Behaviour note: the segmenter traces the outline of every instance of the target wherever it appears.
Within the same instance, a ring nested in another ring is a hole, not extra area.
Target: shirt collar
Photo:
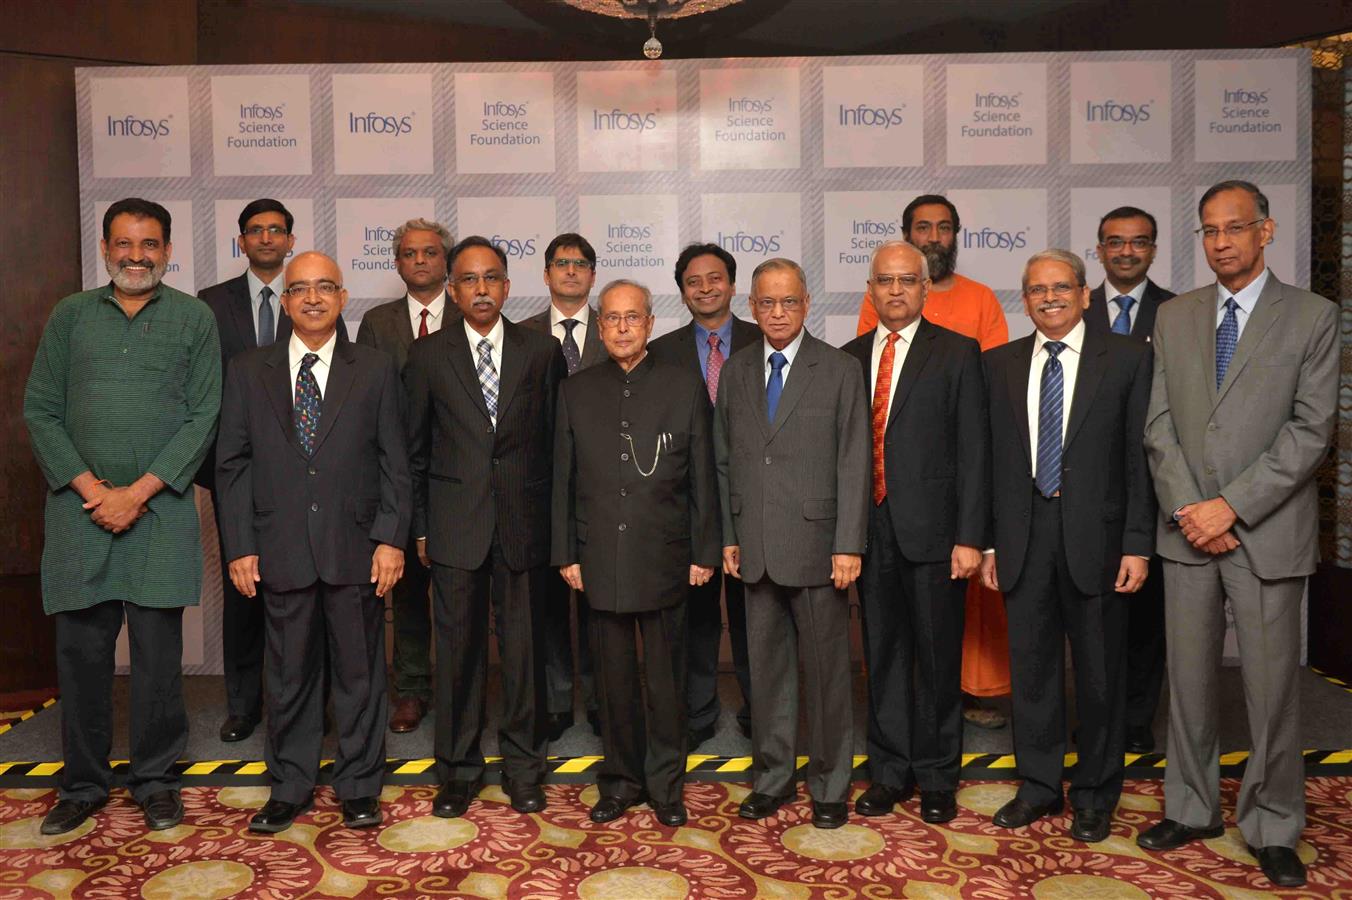
[[[807,329],[803,327],[795,337],[781,352],[787,358],[786,366],[792,367],[796,354],[801,347]],[[768,369],[770,355],[776,351],[763,336],[763,358]]]
[[[1129,291],[1124,294],[1119,294],[1113,286],[1105,280],[1102,285],[1106,301],[1115,302],[1118,296],[1130,296],[1138,304],[1142,301],[1145,290],[1148,283],[1148,279],[1144,278]]]
[[[110,280],[104,287],[103,292],[100,296],[105,299],[120,305],[117,300],[115,292],[115,284]],[[164,286],[162,281],[154,290],[151,295],[148,302],[156,301],[161,297]]]
[[[437,297],[424,306],[421,302],[410,295],[405,295],[412,316],[416,318],[424,308],[429,312],[429,318],[435,321],[440,319],[446,303],[446,293],[444,289]]]
[[[557,326],[566,318],[570,318],[575,319],[580,322],[585,330],[589,321],[590,309],[589,304],[584,303],[574,315],[565,317],[551,301],[550,308],[550,325],[551,329]]]
[[[707,344],[710,333],[719,335],[721,347],[730,347],[733,321],[733,317],[730,313],[724,323],[715,329],[709,330],[697,321],[693,321],[696,339],[702,344]]]
[[[318,350],[311,350],[294,331],[290,337],[288,346],[289,362],[290,368],[295,369],[300,365],[305,354],[315,353],[326,367],[330,366],[336,344],[337,334],[336,330]]]
[[[472,351],[477,354],[479,342],[485,338],[489,341],[493,351],[501,353],[504,335],[503,317],[500,315],[488,335],[481,335],[472,327],[467,319],[462,319],[463,326]]]
[[[912,322],[898,331],[901,340],[908,346],[913,343],[922,318],[918,315]],[[891,332],[884,326],[880,324],[875,330],[875,339],[874,348],[885,346],[887,337]]]
[[[249,288],[249,294],[251,303],[258,300],[261,291],[265,284],[252,269],[248,268],[246,272],[246,277]],[[265,285],[272,289],[274,297],[280,302],[281,293],[284,288],[284,276],[280,272],[277,277]]]
[[[1081,353],[1085,330],[1085,325],[1082,318],[1071,330],[1068,334],[1060,339],[1066,348],[1078,355]],[[1038,354],[1049,341],[1040,331],[1035,331],[1034,357]]]
[[[1233,294],[1218,282],[1217,287],[1218,291],[1217,304],[1218,311],[1223,307],[1227,299],[1233,297],[1241,310],[1247,315],[1251,313],[1270,275],[1270,270],[1266,268],[1256,278],[1238,292]]]

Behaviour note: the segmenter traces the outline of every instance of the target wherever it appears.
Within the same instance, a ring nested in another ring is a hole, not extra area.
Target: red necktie
[[[711,403],[716,403],[720,375],[725,359],[720,347],[721,340],[718,334],[711,332],[708,336],[709,351],[706,366],[706,383]]]
[[[887,494],[884,465],[884,441],[890,402],[890,393],[895,356],[895,345],[899,337],[899,333],[893,332],[887,335],[887,344],[883,351],[879,362],[872,407],[873,485],[873,498],[875,505],[881,504]]]
[[[421,338],[428,335],[428,325],[427,325],[429,313],[428,309],[423,309],[420,314],[420,323],[417,337]]]

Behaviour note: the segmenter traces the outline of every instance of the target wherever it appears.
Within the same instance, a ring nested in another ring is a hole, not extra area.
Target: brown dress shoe
[[[396,702],[389,724],[390,730],[395,733],[408,733],[417,729],[427,710],[426,701],[418,697],[402,696]]]

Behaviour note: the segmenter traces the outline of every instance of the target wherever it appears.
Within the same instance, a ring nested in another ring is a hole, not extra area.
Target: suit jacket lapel
[[[408,313],[406,297],[399,307],[393,307],[395,334],[400,346],[406,350],[416,338],[413,327],[411,318]],[[443,324],[447,315],[443,306]],[[446,302],[449,306],[449,297]]]
[[[1102,380],[1106,366],[1107,340],[1101,335],[1085,329],[1074,392],[1071,398],[1070,412],[1063,447],[1069,447],[1092,407],[1097,389]]]
[[[1205,356],[1204,362],[1207,390],[1213,409],[1218,399],[1216,380],[1216,291],[1214,287],[1200,293],[1196,299],[1193,314],[1194,326],[1197,331],[1197,339],[1193,345],[1204,349]]]
[[[241,336],[241,345],[244,349],[258,347],[247,276],[247,272],[237,278],[232,288],[236,301],[229,306],[231,321]]]
[[[277,341],[267,352],[265,382],[265,393],[286,439],[295,451],[303,456],[304,452],[300,446],[295,431],[293,412],[293,394],[294,386],[290,376],[288,342]]]
[[[516,389],[520,382],[525,368],[525,352],[520,335],[515,325],[503,317],[504,328],[501,370],[499,374],[499,395],[497,409],[499,421],[510,404]]]
[[[776,412],[775,422],[769,424],[769,436],[771,440],[791,415],[798,402],[805,393],[812,379],[818,360],[817,340],[810,335],[804,332],[803,340],[788,373]]]
[[[753,400],[756,420],[760,428],[764,440],[767,444],[774,434],[768,419],[766,368],[766,355],[761,351],[749,355],[751,359],[745,370],[748,383],[747,388]],[[783,399],[781,394],[781,407]]]
[[[678,353],[685,358],[692,367],[703,374],[703,370],[700,364],[696,336],[695,324],[693,320],[678,332],[676,339],[679,346]]]
[[[1091,301],[1090,306],[1085,315],[1086,326],[1101,326],[1103,330],[1107,331],[1111,329],[1111,323],[1108,316],[1107,303],[1107,288],[1106,284],[1093,289],[1091,293]]]
[[[580,363],[580,367],[588,367],[609,358],[600,337],[598,311],[591,307],[586,327],[584,348]]]
[[[937,333],[936,327],[922,318],[913,342],[909,348],[900,373],[895,376],[898,380],[889,413],[888,428],[899,418],[898,413],[902,408],[909,394],[932,351],[932,343]],[[866,375],[866,385],[869,383],[871,372]]]
[[[458,321],[445,328],[448,340],[448,357],[450,368],[472,402],[482,414],[486,420],[490,418],[476,370],[477,350],[471,348],[462,323]],[[501,395],[500,394],[499,413],[502,409]]]
[[[1019,444],[1022,452],[1031,467],[1030,428],[1028,418],[1028,400],[1027,395],[1034,342],[1035,338],[1031,335],[1015,342],[1016,347],[1008,364],[1014,368],[1006,380],[1010,402],[1019,436]]]
[[[1269,272],[1267,281],[1249,317],[1238,342],[1224,381],[1216,395],[1215,402],[1219,403],[1228,391],[1280,314],[1281,285],[1274,275]]]
[[[319,429],[315,442],[316,454],[332,430],[354,381],[356,368],[353,358],[354,354],[348,342],[339,340],[335,346],[322,400]]]

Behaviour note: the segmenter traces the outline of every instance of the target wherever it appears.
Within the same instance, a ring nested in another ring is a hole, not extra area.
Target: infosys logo
[[[536,255],[537,238],[510,238],[495,233],[490,239],[491,243],[500,248],[508,258],[519,258]]]
[[[719,231],[716,238],[716,243],[725,250],[735,253],[766,254],[777,253],[781,251],[783,231],[767,235],[738,230],[732,233],[726,233]]]
[[[977,228],[965,227],[962,233],[964,249],[1001,250],[1012,252],[1026,248],[1028,244],[1028,236],[1029,228],[1024,228],[1017,231],[1008,231],[987,227]]]
[[[412,133],[414,113],[402,116],[385,115],[375,112],[367,112],[366,114],[348,113],[349,134],[367,134],[397,137]]]
[[[884,221],[868,219],[853,219],[851,223],[851,235],[861,236],[891,237],[899,233],[899,225],[894,221]]]
[[[284,117],[284,103],[273,106],[256,103],[239,105],[239,119],[252,120],[261,120],[272,121]]]
[[[1268,104],[1268,91],[1257,91],[1241,88],[1237,89],[1223,89],[1223,102],[1228,103],[1253,105]]]
[[[1009,110],[1018,109],[1021,105],[1022,92],[1009,93],[989,92],[983,93],[979,92],[974,95],[974,106],[978,109],[996,109]]]
[[[1107,99],[1100,102],[1086,101],[1086,121],[1090,123],[1103,122],[1136,125],[1150,121],[1153,100],[1138,104],[1121,103],[1113,99]]]
[[[656,112],[643,113],[626,111],[616,108],[609,111],[593,109],[592,122],[593,129],[597,131],[622,131],[643,132],[656,129],[658,125]]]
[[[838,124],[844,127],[864,127],[885,129],[903,124],[904,119],[903,112],[905,105],[890,108],[876,107],[861,103],[855,106],[838,105]]]
[[[146,138],[153,140],[167,136],[171,133],[170,124],[172,116],[156,120],[139,118],[130,114],[122,118],[107,117],[107,136],[112,137],[123,137]]]
[[[652,239],[653,229],[651,225],[633,225],[625,223],[607,225],[607,239],[634,240],[648,240]]]

